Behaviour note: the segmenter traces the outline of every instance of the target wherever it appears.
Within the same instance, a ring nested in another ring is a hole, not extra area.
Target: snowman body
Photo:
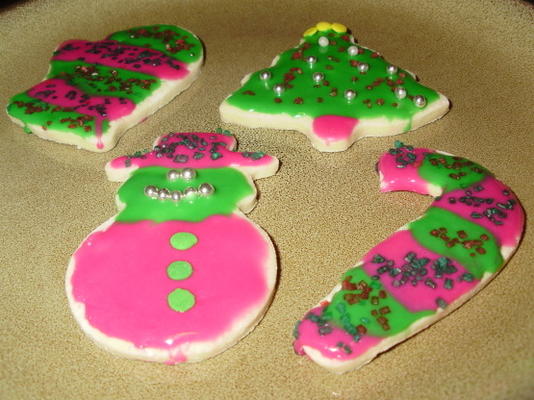
[[[223,351],[249,332],[261,318],[271,299],[276,277],[276,258],[273,246],[266,233],[243,214],[240,209],[248,211],[254,203],[256,193],[250,177],[238,167],[195,168],[173,169],[160,164],[160,158],[153,152],[144,158],[119,160],[129,171],[128,177],[117,196],[120,212],[86,238],[72,257],[67,276],[67,291],[73,313],[84,331],[100,345],[112,352],[132,358],[171,363],[201,360]],[[276,160],[267,156],[252,158],[247,154],[234,159],[245,161],[254,171],[254,164],[273,167]],[[234,156],[228,149],[236,142],[230,142],[218,149],[230,159]],[[142,161],[149,163],[132,169],[132,164]],[[180,177],[180,171],[192,172],[193,176]],[[221,157],[214,156],[211,160],[220,163]],[[181,199],[173,198],[172,193],[180,193]],[[201,192],[206,183],[211,190]]]

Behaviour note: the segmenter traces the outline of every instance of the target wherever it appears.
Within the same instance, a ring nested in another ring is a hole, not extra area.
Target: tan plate
[[[105,154],[92,154],[23,134],[5,115],[1,117],[0,266],[0,399],[169,399],[266,399],[522,399],[533,398],[534,334],[532,261],[534,257],[534,168],[533,75],[532,6],[516,1],[459,0],[446,2],[369,0],[353,1],[206,1],[130,1],[42,0],[16,3],[0,11],[1,105],[12,95],[40,80],[47,68],[50,52],[65,38],[101,39],[106,33],[144,24],[165,23],[188,27],[205,41],[207,60],[201,76],[191,88],[125,136],[114,150]],[[238,85],[242,75],[268,64],[275,53],[290,47],[304,30],[322,20],[341,22],[352,28],[359,43],[380,50],[387,59],[423,77],[425,84],[447,94],[453,104],[450,112],[438,121],[396,138],[370,138],[359,141],[344,153],[322,154],[313,149],[302,134],[222,125],[236,135],[242,151],[260,150],[281,158],[281,169],[275,177],[257,182],[261,198],[250,217],[271,235],[280,255],[280,281],[270,310],[254,332],[227,352],[199,364],[168,366],[119,359],[99,349],[83,335],[70,315],[64,289],[64,277],[69,257],[90,230],[115,213],[113,197],[118,184],[106,181],[103,164],[111,158],[148,147],[158,135],[171,131],[213,130],[221,125],[217,106]],[[397,139],[418,146],[440,149],[477,161],[496,173],[520,197],[529,218],[523,244],[499,276],[483,292],[447,318],[398,347],[393,348],[360,370],[338,377],[293,353],[291,332],[295,321],[323,294],[336,284],[340,275],[375,244],[426,209],[432,199],[405,193],[379,194],[374,166],[378,157]]]

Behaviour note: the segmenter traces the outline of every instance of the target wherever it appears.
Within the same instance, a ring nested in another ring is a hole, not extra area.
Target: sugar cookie
[[[220,114],[223,121],[254,128],[259,127],[294,130],[304,133],[311,141],[313,146],[320,151],[331,152],[345,150],[361,137],[395,135],[417,128],[441,117],[448,111],[449,102],[443,95],[418,83],[413,74],[389,63],[377,52],[356,44],[353,37],[342,24],[322,22],[304,32],[299,45],[278,55],[273,61],[270,67],[245,76],[239,89],[226,98],[220,107]]]
[[[372,360],[375,356],[434,323],[464,303],[486,285],[505,264],[517,247],[522,236],[524,224],[524,213],[518,200],[511,190],[480,165],[466,159],[427,149],[408,147],[397,141],[396,147],[381,157],[378,164],[382,191],[410,191],[434,196],[435,200],[423,216],[409,223],[369,251],[358,264],[343,275],[340,284],[317,306],[311,309],[296,326],[294,347],[297,354],[306,355],[322,366],[338,373],[358,368]]]
[[[41,138],[74,145],[84,149],[99,152],[111,150],[125,131],[137,124],[166,104],[191,85],[198,76],[203,59],[203,48],[199,39],[192,33],[182,28],[170,25],[150,25],[113,33],[102,41],[69,40],[61,44],[54,53],[45,79],[30,89],[14,96],[7,105],[7,113],[11,119],[29,133],[34,133]]]
[[[90,234],[72,256],[67,273],[66,289],[72,312],[83,330],[100,346],[116,354],[131,358],[171,363],[200,361],[224,351],[253,329],[265,312],[271,298],[276,278],[276,258],[274,248],[267,234],[244,215],[255,206],[256,191],[252,180],[273,175],[278,167],[278,159],[259,152],[234,152],[235,140],[233,136],[211,133],[171,133],[158,139],[151,152],[116,158],[107,164],[106,171],[110,180],[126,182],[118,189],[117,202],[120,212]]]

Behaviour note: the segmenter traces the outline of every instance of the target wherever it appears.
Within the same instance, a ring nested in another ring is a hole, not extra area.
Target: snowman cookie
[[[358,368],[372,360],[375,356],[436,322],[463,304],[486,285],[498,273],[518,246],[522,236],[525,219],[523,209],[513,192],[483,167],[466,159],[423,148],[414,148],[397,142],[396,147],[381,157],[378,164],[381,181],[380,189],[384,192],[405,190],[434,196],[435,200],[425,214],[400,229],[369,251],[358,264],[342,275],[341,281],[325,299],[306,313],[302,321],[297,322],[294,332],[296,353],[308,356],[320,365],[338,373]]]
[[[326,152],[344,151],[357,140],[364,137],[394,135],[415,129],[443,116],[449,110],[449,101],[442,94],[420,84],[412,73],[389,63],[377,52],[357,44],[343,24],[321,22],[304,33],[299,45],[278,55],[269,67],[245,76],[240,88],[226,98],[220,107],[220,114],[223,121],[254,128],[259,127],[300,131],[306,135],[316,149]]]
[[[84,240],[71,258],[66,277],[66,290],[73,315],[85,333],[106,350],[129,358],[170,363],[200,361],[224,351],[252,330],[262,317],[271,299],[275,283],[277,266],[274,248],[267,234],[244,215],[254,207],[257,194],[252,180],[273,175],[278,167],[278,159],[259,152],[233,152],[236,142],[233,136],[219,133],[171,133],[159,138],[150,152],[116,158],[107,164],[106,171],[111,180],[124,182],[117,194],[118,213],[95,230]]]
[[[111,150],[124,132],[155,112],[192,84],[199,74],[203,59],[203,47],[198,37],[185,29],[170,25],[152,25],[134,28],[114,33],[101,41],[69,40],[61,44],[53,54],[48,72],[44,80],[26,91],[12,97],[7,107],[8,116],[27,132],[52,141],[69,144],[92,151],[101,152]]]

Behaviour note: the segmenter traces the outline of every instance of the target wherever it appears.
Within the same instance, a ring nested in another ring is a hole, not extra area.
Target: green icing
[[[408,227],[415,239],[424,247],[443,256],[456,260],[479,280],[485,272],[495,273],[504,263],[496,240],[490,232],[481,226],[465,219],[447,210],[437,207],[430,207],[423,217],[412,222]]]
[[[167,269],[167,274],[170,279],[177,280],[181,280],[189,278],[192,274],[193,270],[191,264],[186,261],[175,261],[170,264]],[[172,238],[171,241],[172,244]],[[172,246],[175,247],[177,246]]]
[[[94,136],[95,129],[95,122],[94,117],[72,111],[67,108],[53,105],[29,96],[25,93],[20,93],[12,97],[7,107],[7,111],[9,115],[22,121],[26,124],[34,125],[38,125],[46,129],[51,129],[73,133],[79,136],[84,137]],[[106,132],[109,126],[109,120],[101,120],[102,132]],[[30,133],[27,126],[25,132]]]
[[[194,246],[198,241],[197,237],[193,234],[188,232],[180,232],[173,235],[170,239],[170,243],[172,247],[178,250],[186,250]],[[174,270],[175,267],[171,268]]]
[[[348,290],[346,285],[334,295],[330,303],[323,311],[322,318],[332,322],[341,327],[356,338],[360,336],[359,329],[365,329],[365,333],[373,336],[384,337],[394,335],[403,331],[420,318],[432,315],[434,311],[411,312],[387,293],[378,280],[374,280],[360,267],[354,267],[346,272],[342,277],[342,281],[348,281],[359,288],[352,290]]]
[[[183,312],[187,311],[193,307],[195,303],[195,296],[189,291],[185,289],[176,289],[169,294],[167,299],[169,307],[175,311],[179,312]]]
[[[46,79],[59,78],[66,80],[70,84],[76,87],[88,95],[101,96],[123,97],[132,100],[135,104],[139,103],[152,94],[152,92],[160,87],[161,82],[157,77],[139,72],[93,64],[89,64],[81,61],[68,61],[52,60],[50,66],[50,70]]]
[[[130,222],[145,220],[151,220],[161,222],[173,220],[194,221],[201,221],[209,216],[218,214],[229,215],[236,210],[238,202],[248,196],[254,194],[254,188],[243,173],[233,168],[198,169],[196,178],[188,181],[181,179],[171,181],[167,177],[168,168],[152,166],[135,170],[132,175],[118,190],[118,197],[121,203],[125,203],[125,208],[117,215],[117,221]],[[209,183],[216,189],[210,196],[195,195],[187,196],[176,202],[170,199],[162,200],[151,198],[144,194],[145,187],[154,186],[172,191],[178,190],[182,191],[188,187],[197,187],[203,183]]]
[[[141,47],[151,48],[162,52],[168,56],[182,62],[189,63],[196,61],[202,56],[203,52],[202,44],[198,38],[190,32],[176,26],[170,25],[150,25],[117,32],[109,36],[108,39],[119,41],[123,43]]]
[[[490,172],[478,164],[464,158],[436,153],[428,153],[425,157],[421,165],[418,170],[419,175],[428,182],[443,188],[446,192],[458,189],[464,189],[469,187],[478,182],[482,181],[486,176],[491,175]]]
[[[245,110],[274,114],[286,113],[292,116],[305,116],[317,117],[323,115],[337,115],[356,118],[371,118],[384,117],[390,119],[409,119],[420,109],[414,105],[411,96],[424,95],[428,105],[440,97],[437,92],[420,84],[406,71],[399,68],[397,72],[391,75],[386,72],[386,66],[391,65],[374,51],[360,47],[360,54],[351,57],[346,50],[351,45],[348,34],[342,34],[332,31],[320,32],[304,37],[300,45],[282,53],[275,65],[252,74],[246,83],[227,99],[228,103]],[[402,86],[407,90],[408,96],[402,100],[396,99],[393,89],[397,86]],[[351,65],[351,60],[369,64],[369,71],[361,74],[356,66]],[[357,96],[349,102],[344,98],[344,92],[347,88],[357,91]],[[273,87],[276,83],[286,85],[283,92],[279,97],[274,93]],[[311,75],[316,72],[324,73],[324,80],[319,84],[315,83]],[[330,42],[330,46],[322,47],[317,44],[320,36],[326,36]],[[271,77],[266,80],[259,79],[261,71],[270,71]],[[310,56],[316,56],[317,62],[312,66],[306,60]]]

